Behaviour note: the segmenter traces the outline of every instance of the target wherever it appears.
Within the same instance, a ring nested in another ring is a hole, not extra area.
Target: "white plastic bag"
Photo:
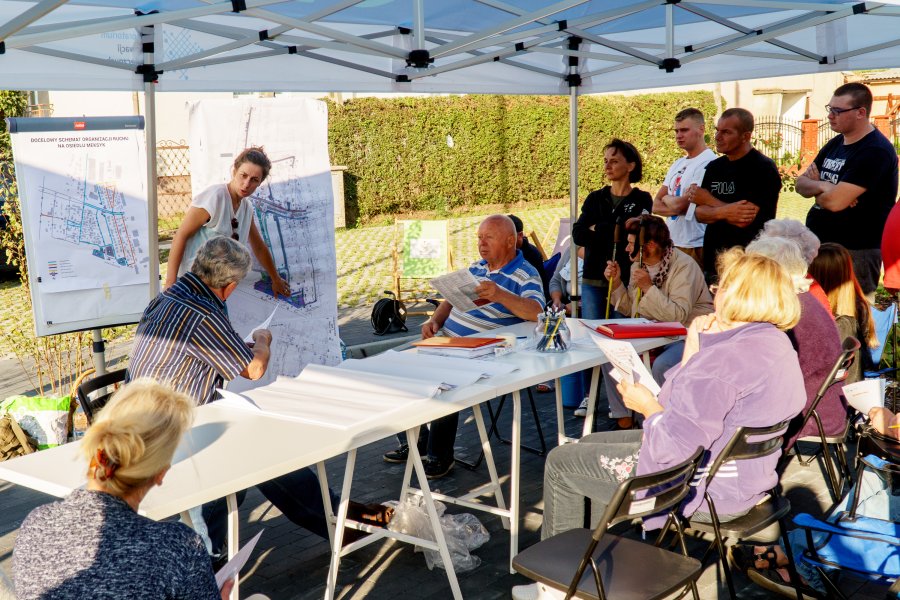
[[[435,505],[443,533],[446,540],[452,564],[457,574],[476,569],[480,564],[480,558],[470,553],[480,547],[490,539],[490,534],[474,515],[467,513],[451,515],[445,515],[446,505],[436,501]],[[385,504],[393,507],[395,511],[388,528],[394,531],[433,541],[435,536],[424,502],[424,498],[420,496],[409,496],[402,504],[394,501]],[[436,566],[444,568],[443,561],[438,551],[415,546],[415,551],[424,553],[429,571]]]

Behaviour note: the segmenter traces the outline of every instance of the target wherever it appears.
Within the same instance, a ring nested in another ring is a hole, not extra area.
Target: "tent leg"
[[[102,336],[102,329],[94,329],[92,332],[92,352],[93,364],[96,376],[102,375],[106,373],[105,342]]]
[[[160,278],[159,259],[157,180],[156,130],[155,81],[144,82],[145,118],[145,130],[147,150],[147,174],[148,224],[149,266],[149,281],[150,299],[158,295]],[[155,35],[153,26],[146,26],[141,29],[142,40],[146,47],[153,48]],[[148,65],[154,64],[154,52],[146,52],[144,56],[144,63]]]
[[[578,63],[578,58],[572,57],[570,64],[570,73],[573,77],[570,83],[569,108],[570,117],[569,136],[570,178],[570,189],[569,193],[571,222],[573,226],[578,217],[579,208],[578,181],[578,85],[574,83],[577,79]],[[580,316],[579,308],[580,304],[578,268],[577,263],[578,258],[573,239],[570,245],[570,271],[572,275],[570,283],[570,296],[572,300],[572,316]],[[577,50],[579,42],[576,37],[569,41],[570,48]]]

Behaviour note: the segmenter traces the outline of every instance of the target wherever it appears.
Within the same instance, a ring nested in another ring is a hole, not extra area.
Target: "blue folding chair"
[[[882,355],[893,327],[897,322],[897,317],[898,311],[896,303],[893,303],[883,310],[873,307],[871,309],[873,319],[875,323],[876,336],[879,342],[878,346],[870,349],[870,354],[876,370],[870,371],[865,371],[864,376],[867,378],[874,378],[879,377],[897,370],[896,365],[882,369],[877,369],[881,361]]]

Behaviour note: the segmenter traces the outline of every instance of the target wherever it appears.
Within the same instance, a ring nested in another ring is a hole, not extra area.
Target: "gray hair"
[[[772,259],[781,265],[791,278],[797,293],[807,292],[812,281],[807,278],[808,265],[805,261],[799,244],[793,240],[783,237],[759,237],[746,247],[746,252],[750,254],[758,254]]]
[[[808,265],[812,263],[818,253],[820,242],[819,238],[801,222],[793,219],[774,219],[766,222],[757,239],[775,237],[784,238],[793,241],[798,244],[801,250],[802,254]]]
[[[191,272],[198,277],[208,286],[213,289],[223,288],[233,282],[240,282],[247,274],[250,268],[251,257],[249,251],[240,243],[230,238],[223,236],[217,236],[208,240],[199,248],[191,268]]]

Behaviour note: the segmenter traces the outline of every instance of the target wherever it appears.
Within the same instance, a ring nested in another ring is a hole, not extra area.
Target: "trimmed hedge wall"
[[[467,96],[387,99],[367,98],[329,105],[329,141],[332,164],[348,166],[348,200],[350,212],[365,220],[377,215],[420,210],[451,212],[454,207],[567,197],[568,193],[568,98],[547,96]],[[711,92],[695,92],[630,96],[589,96],[579,99],[580,197],[604,184],[602,147],[614,136],[633,142],[644,157],[644,179],[640,186],[654,193],[670,165],[681,153],[674,142],[672,131],[674,113],[692,105],[711,117],[717,113]],[[710,118],[706,132],[712,131]]]

